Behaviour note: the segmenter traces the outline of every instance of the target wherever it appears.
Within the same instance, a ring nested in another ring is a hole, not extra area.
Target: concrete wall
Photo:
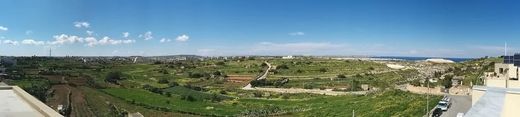
[[[520,88],[520,81],[516,80],[509,80],[508,83],[508,88]]]
[[[472,105],[474,105],[480,98],[481,97],[484,95],[486,90],[484,89],[475,89],[475,87],[472,91]]]
[[[494,70],[496,74],[497,72],[498,77],[501,78],[516,78],[517,76],[517,70],[518,68],[513,65],[515,64],[509,64],[497,63],[495,64],[495,68]],[[501,69],[502,71],[502,72],[500,71]]]
[[[492,87],[501,87],[505,88],[506,86],[506,80],[504,79],[486,79],[485,84],[487,85],[485,86]]]
[[[503,117],[517,117],[519,116],[520,102],[520,92],[507,92],[505,96],[504,105],[501,115]]]

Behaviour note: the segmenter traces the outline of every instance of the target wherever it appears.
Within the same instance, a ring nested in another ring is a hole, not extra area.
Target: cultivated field
[[[381,62],[354,60],[339,60],[315,58],[284,60],[286,59],[267,59],[243,58],[223,60],[148,61],[134,63],[128,60],[101,59],[97,60],[83,61],[79,58],[59,58],[19,57],[17,65],[10,68],[9,84],[18,85],[22,87],[30,93],[55,109],[60,104],[70,109],[64,114],[72,116],[123,116],[130,113],[138,112],[146,116],[350,116],[354,110],[356,116],[422,116],[435,105],[425,108],[426,96],[399,90],[398,86],[408,84],[423,85],[422,77],[426,73],[443,74],[452,73],[468,77],[462,82],[473,82],[478,83],[477,74],[467,73],[467,68],[471,67],[473,71],[485,71],[489,68],[477,68],[477,66],[486,65],[498,59],[486,59],[454,64],[437,64],[402,62],[392,63],[408,66],[408,69],[391,69]],[[414,66],[446,68],[445,72],[431,71],[426,72],[421,69],[415,69]],[[271,63],[272,67],[268,72],[266,79],[256,80],[256,77],[263,73],[268,68],[265,62]],[[242,88],[250,83],[258,90],[243,90]],[[432,96],[430,102],[436,102],[441,96]],[[324,91],[341,95],[323,95]],[[431,85],[443,86],[442,81]]]

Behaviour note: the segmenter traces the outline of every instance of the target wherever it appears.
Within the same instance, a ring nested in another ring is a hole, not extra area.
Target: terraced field
[[[273,59],[265,60],[257,60],[251,59],[191,61],[172,62],[168,63],[160,62],[141,63],[100,61],[88,63],[66,59],[62,61],[57,59],[31,58],[23,58],[18,61],[30,61],[20,64],[19,72],[20,80],[14,80],[13,83],[26,88],[34,95],[45,96],[45,91],[31,90],[31,87],[67,86],[73,90],[72,100],[72,115],[82,115],[76,113],[87,113],[83,115],[108,116],[120,116],[130,113],[138,112],[146,116],[325,116],[343,116],[352,114],[353,109],[357,116],[421,116],[427,109],[423,106],[426,101],[424,96],[393,89],[394,86],[412,75],[418,72],[414,70],[393,70],[382,64],[369,61],[316,59],[294,60]],[[360,85],[365,84],[378,90],[371,91],[364,95],[351,95],[331,96],[303,93],[290,93],[241,89],[266,69],[265,61],[271,63],[275,68],[269,71],[267,79],[261,87],[280,88],[294,88],[320,90],[327,89],[341,89],[338,91],[362,91]],[[436,96],[432,101],[438,100]],[[36,63],[31,61],[41,61]]]

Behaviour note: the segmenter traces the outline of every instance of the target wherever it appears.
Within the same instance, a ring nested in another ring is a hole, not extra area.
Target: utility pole
[[[429,77],[426,78],[428,92],[427,95],[427,106],[426,104],[427,108],[426,109],[427,113],[427,117],[429,117],[430,112],[429,114],[430,111],[428,110],[429,108],[429,96],[430,90],[429,83],[430,85]]]

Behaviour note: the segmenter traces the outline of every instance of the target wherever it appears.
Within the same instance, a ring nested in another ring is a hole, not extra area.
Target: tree
[[[158,82],[158,83],[163,84],[168,84],[170,82],[165,78],[161,78]]]
[[[369,70],[375,70],[375,68],[373,67],[369,67]]]
[[[193,96],[189,95],[183,95],[182,97],[181,95],[181,100],[184,100],[192,102],[196,101],[196,100]]]
[[[345,78],[347,77],[343,74],[339,74],[338,76],[337,74],[337,78]]]
[[[266,79],[263,79],[259,80],[254,80],[249,83],[253,86],[252,87],[264,86],[269,85],[271,84],[266,80]]]
[[[452,86],[452,82],[453,76],[451,75],[446,75],[442,81],[443,86],[446,88],[451,88]]]
[[[220,71],[217,71],[213,72],[213,75],[217,76],[221,76],[222,74],[222,72]]]
[[[115,71],[108,73],[105,79],[105,81],[111,83],[115,84],[119,84],[118,81],[119,80],[121,80],[122,73],[118,71]]]
[[[221,66],[226,64],[224,63],[226,62],[221,61],[220,61],[214,64]]]
[[[174,81],[173,81],[169,83],[168,84],[169,87],[175,87],[180,85],[176,82]]]
[[[289,67],[285,64],[283,64],[279,66],[278,65],[277,69],[289,69]]]

